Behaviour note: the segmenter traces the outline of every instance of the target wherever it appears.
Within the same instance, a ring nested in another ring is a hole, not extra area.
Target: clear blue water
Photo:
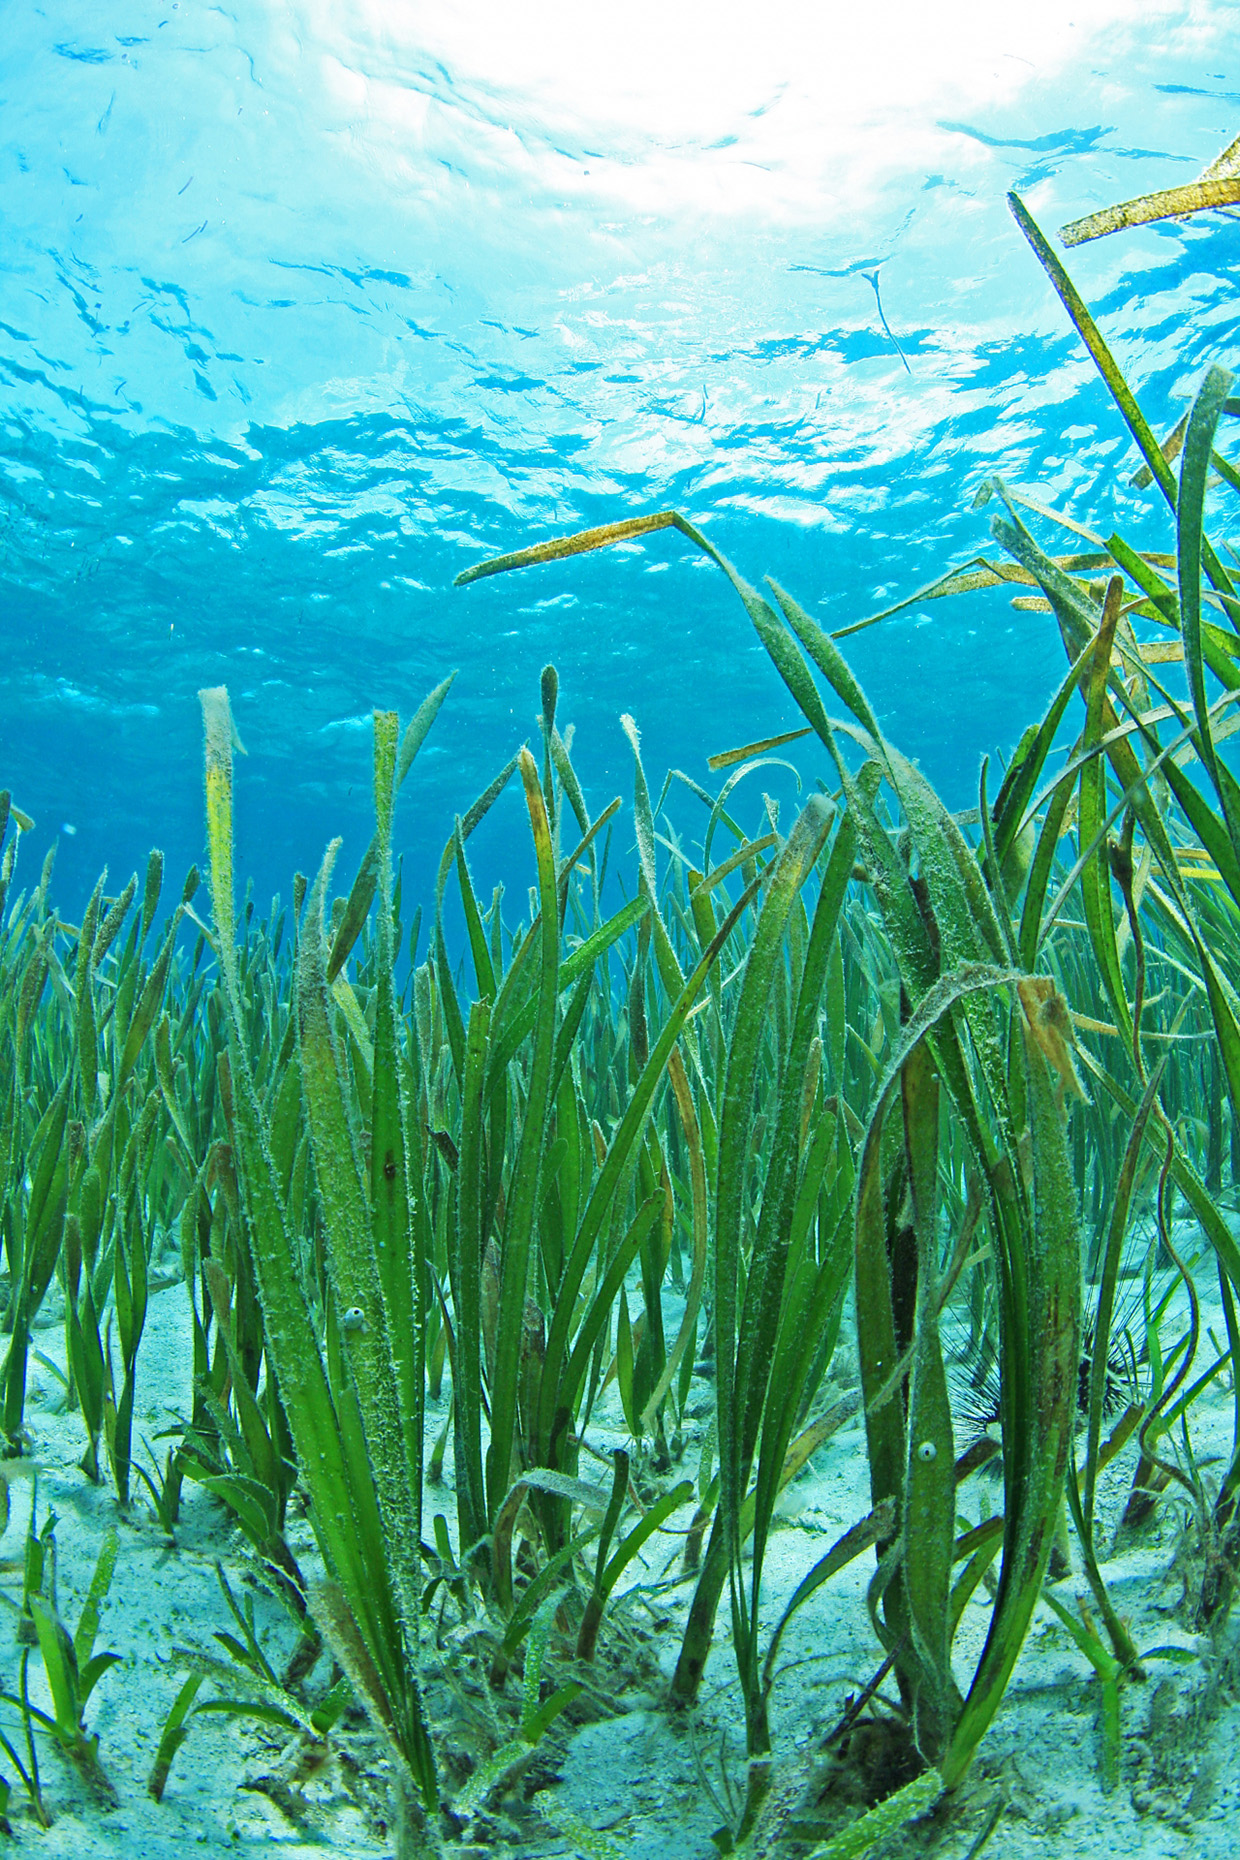
[[[71,910],[106,861],[118,881],[159,843],[175,876],[202,853],[199,686],[227,683],[249,760],[239,764],[239,865],[264,901],[341,831],[349,860],[368,834],[368,713],[376,703],[405,713],[452,666],[461,675],[402,800],[400,839],[418,892],[453,820],[534,724],[539,666],[553,658],[592,804],[632,790],[620,711],[637,717],[652,786],[674,765],[704,779],[706,754],[799,721],[725,583],[675,538],[453,591],[453,575],[490,552],[671,503],[693,516],[753,579],[770,571],[831,627],[848,624],[989,542],[972,494],[996,470],[1084,520],[1169,542],[1160,500],[1131,490],[1132,448],[1004,204],[1014,186],[1047,229],[1112,201],[1191,178],[1240,128],[1240,61],[1234,5],[1051,0],[1013,20],[981,6],[636,3],[626,8],[305,0],[286,5],[4,0],[0,15],[0,779],[38,823],[25,871],[59,833],[57,896]],[[851,642],[850,655],[888,729],[960,806],[973,799],[980,754],[1007,750],[1060,669],[1051,622],[991,594],[915,609]],[[1071,267],[1156,425],[1174,421],[1208,361],[1240,362],[1236,317],[1240,224],[1218,215],[1110,238],[1071,255]],[[527,877],[515,794],[478,835],[479,876]],[[686,838],[697,825],[687,796],[676,812]]]

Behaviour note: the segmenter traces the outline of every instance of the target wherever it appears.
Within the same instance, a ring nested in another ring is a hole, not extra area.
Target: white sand
[[[386,1788],[380,1751],[364,1728],[340,1728],[327,1763],[298,1780],[299,1741],[250,1722],[196,1715],[159,1805],[146,1789],[163,1718],[185,1674],[174,1648],[216,1651],[211,1632],[230,1625],[212,1565],[220,1557],[237,1596],[251,1594],[278,1669],[295,1636],[285,1613],[252,1579],[245,1545],[215,1501],[187,1481],[175,1548],[166,1544],[141,1487],[124,1518],[108,1485],[93,1489],[76,1467],[85,1442],[80,1416],[57,1413],[62,1389],[53,1374],[32,1359],[28,1408],[31,1460],[9,1464],[13,1510],[0,1551],[3,1592],[18,1602],[33,1468],[38,1467],[40,1520],[56,1509],[60,1613],[73,1631],[107,1525],[117,1524],[122,1549],[95,1647],[124,1657],[100,1682],[86,1713],[121,1806],[103,1811],[73,1768],[41,1739],[40,1763],[52,1828],[37,1830],[10,1762],[0,1754],[0,1768],[14,1786],[9,1811],[18,1843],[54,1860],[162,1860],[198,1847],[210,1854],[255,1852],[277,1842],[282,1855],[378,1856],[392,1852],[380,1825]],[[1040,1603],[1011,1688],[957,1803],[889,1843],[886,1853],[928,1853],[963,1860],[1000,1794],[1007,1806],[986,1853],[1028,1860],[1034,1856],[1229,1857],[1235,1853],[1240,1798],[1240,1662],[1232,1629],[1217,1649],[1184,1626],[1175,1563],[1185,1506],[1165,1499],[1153,1528],[1104,1563],[1103,1575],[1140,1648],[1175,1645],[1192,1655],[1187,1666],[1151,1659],[1148,1682],[1124,1689],[1122,1782],[1108,1797],[1098,1783],[1097,1682],[1060,1622]],[[548,1741],[521,1788],[469,1831],[477,1852],[566,1853],[573,1849],[536,1811],[541,1788],[637,1860],[712,1860],[711,1835],[743,1779],[742,1732],[724,1599],[699,1709],[688,1720],[661,1709],[691,1588],[681,1584],[655,1608],[634,1594],[623,1604],[623,1622],[647,1651],[647,1676],[619,1696],[618,1713]],[[778,1790],[791,1800],[813,1771],[822,1735],[879,1661],[863,1602],[874,1560],[867,1552],[810,1600],[786,1635],[773,1700]],[[804,1571],[869,1507],[862,1422],[856,1414],[823,1448],[781,1499],[781,1522],[768,1551],[763,1618],[769,1626]],[[178,1286],[153,1295],[139,1359],[134,1447],[189,1410],[190,1339],[186,1293]],[[1202,1462],[1231,1451],[1231,1395],[1221,1376],[1193,1410],[1193,1446]],[[985,1595],[970,1604],[956,1644],[957,1677],[965,1684],[987,1627]],[[1106,1476],[1099,1509],[1105,1543],[1122,1504],[1136,1451],[1131,1446]],[[460,1695],[452,1737],[487,1751],[485,1701]],[[664,1573],[682,1540],[655,1536],[642,1582]],[[962,1489],[962,1508],[972,1519],[996,1491],[984,1471]],[[38,1330],[34,1346],[64,1365],[63,1330],[54,1320]],[[5,1690],[16,1690],[18,1653],[10,1624],[3,1666]],[[605,1450],[622,1439],[609,1410],[595,1440]],[[0,1725],[22,1751],[19,1716],[0,1706]],[[38,1652],[29,1661],[34,1700],[47,1704]],[[427,1520],[435,1509],[454,1512],[450,1484],[429,1496]],[[1085,1583],[1070,1577],[1056,1592],[1069,1605]],[[311,1541],[302,1520],[294,1526],[299,1553]],[[683,1470],[696,1472],[697,1446],[689,1444]],[[1204,1340],[1199,1367],[1213,1359]]]

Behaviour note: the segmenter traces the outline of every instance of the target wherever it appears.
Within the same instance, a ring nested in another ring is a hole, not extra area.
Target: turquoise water
[[[452,822],[534,724],[540,665],[553,658],[591,803],[632,791],[621,711],[637,717],[652,785],[673,765],[703,780],[707,754],[799,721],[723,580],[674,538],[453,591],[453,576],[488,553],[669,504],[691,516],[753,578],[770,571],[831,628],[849,624],[988,544],[974,491],[995,470],[1083,521],[1169,546],[1162,500],[1130,488],[1135,452],[1004,204],[1015,187],[1046,229],[1119,199],[1191,179],[1240,128],[1235,7],[1051,2],[1014,21],[977,6],[697,6],[431,5],[34,4],[5,0],[0,60],[0,780],[36,821],[35,858],[59,834],[57,895],[70,910],[106,862],[119,880],[159,843],[177,874],[202,853],[199,686],[227,683],[249,760],[238,765],[238,865],[264,899],[344,832],[347,862],[368,834],[368,714],[375,703],[408,712],[448,669],[461,674],[403,800],[399,839],[418,892]],[[1051,621],[990,594],[915,608],[852,641],[850,654],[887,728],[958,805],[972,801],[981,753],[1009,748],[1060,670]],[[1222,214],[1122,235],[1070,254],[1070,267],[1158,428],[1177,419],[1208,360],[1236,364],[1240,225]],[[477,839],[480,876],[528,877],[517,798],[507,796]],[[697,825],[688,795],[675,808],[685,838]]]

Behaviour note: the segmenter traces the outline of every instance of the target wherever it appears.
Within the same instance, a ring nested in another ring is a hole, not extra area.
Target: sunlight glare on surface
[[[790,216],[819,214],[836,204],[852,213],[894,168],[926,167],[957,114],[1012,107],[1024,89],[1053,82],[1057,73],[1088,58],[1105,38],[1113,60],[1114,38],[1183,11],[1159,0],[1049,0],[1035,8],[999,8],[973,0],[930,6],[902,0],[865,7],[783,0],[759,9],[745,3],[639,0],[622,9],[584,8],[567,0],[535,0],[516,9],[493,0],[437,1],[404,18],[384,0],[361,0],[350,10],[315,4],[312,36],[338,49],[327,84],[354,113],[352,131],[377,159],[446,134],[436,115],[460,115],[491,131],[491,156],[497,167],[526,166],[532,184],[575,185],[659,214],[696,207],[734,214],[758,209]]]

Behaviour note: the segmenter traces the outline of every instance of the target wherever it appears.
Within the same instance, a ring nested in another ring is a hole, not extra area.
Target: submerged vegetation
[[[880,726],[834,639],[780,586],[750,587],[697,526],[670,510],[497,557],[459,580],[523,569],[668,528],[705,553],[728,580],[807,724],[714,757],[717,791],[683,776],[653,800],[632,719],[634,857],[626,868],[618,797],[593,814],[575,769],[554,667],[543,671],[539,749],[521,748],[453,826],[427,916],[407,915],[392,855],[396,802],[452,682],[434,690],[402,731],[394,712],[374,715],[374,835],[347,893],[332,893],[337,842],[286,913],[236,912],[232,839],[234,723],[226,690],[203,691],[210,923],[194,871],[158,935],[163,859],[113,898],[101,878],[77,926],[54,911],[50,860],[32,891],[14,888],[24,815],[0,800],[0,1196],[8,1291],[1,1422],[9,1460],[21,1458],[32,1327],[49,1295],[63,1306],[67,1395],[85,1425],[84,1479],[112,1486],[122,1515],[144,1494],[174,1544],[187,1482],[205,1488],[248,1543],[297,1628],[283,1673],[223,1575],[226,1657],[190,1649],[150,1780],[157,1799],[198,1712],[247,1713],[313,1744],[360,1708],[389,1755],[397,1853],[431,1852],[477,1834],[546,1738],[602,1712],[649,1656],[623,1599],[636,1573],[665,1620],[686,1585],[667,1708],[692,1714],[725,1608],[748,1759],[717,1844],[854,1853],[941,1798],[950,1816],[1044,1597],[1098,1675],[1101,1783],[1116,1786],[1125,1691],[1169,1650],[1138,1645],[1106,1586],[1099,1480],[1126,1449],[1134,1464],[1125,1530],[1183,1497],[1193,1558],[1185,1606],[1200,1627],[1222,1633],[1240,1568],[1240,1431],[1218,1467],[1193,1453],[1194,1402],[1233,1367],[1240,1257],[1231,1223],[1240,1120],[1240,792],[1225,751],[1240,683],[1240,596],[1203,522],[1208,482],[1238,478],[1216,445],[1221,421],[1240,410],[1223,369],[1211,368],[1183,425],[1160,447],[1054,252],[1015,198],[1014,215],[1095,359],[1176,523],[1175,554],[1092,533],[992,483],[996,554],[952,571],[915,600],[1010,583],[1057,624],[1066,659],[1060,687],[973,811],[955,816]],[[4,1751],[45,1823],[37,1746],[45,1738],[108,1800],[106,1759],[84,1718],[115,1654],[92,1652],[119,1548],[109,1534],[75,1635],[55,1604],[55,1522],[31,1511]],[[771,1698],[785,1636],[800,1610],[857,1558],[866,1558],[874,1674],[827,1742],[853,1790],[806,1818],[772,1739]],[[774,1606],[765,1577],[781,1491],[860,1406],[871,1503]],[[134,1391],[151,1286],[183,1279],[193,1315],[194,1401],[160,1463],[134,1457]],[[510,782],[529,822],[529,909],[475,885],[469,840]],[[807,798],[791,822],[768,797],[750,827],[744,784],[798,735],[817,739]],[[535,1802],[571,1845],[599,1846],[543,1789]],[[1074,553],[1053,555],[1035,538],[1029,516],[1074,532]],[[467,952],[455,963],[443,919],[455,887]],[[1203,1287],[1225,1326],[1203,1367]],[[472,1698],[476,1733],[465,1756],[452,1728]],[[1075,1569],[1082,1595],[1075,1611],[1051,1586]],[[29,1699],[36,1654],[54,1709]],[[961,1633],[970,1604],[987,1610],[983,1635]]]

